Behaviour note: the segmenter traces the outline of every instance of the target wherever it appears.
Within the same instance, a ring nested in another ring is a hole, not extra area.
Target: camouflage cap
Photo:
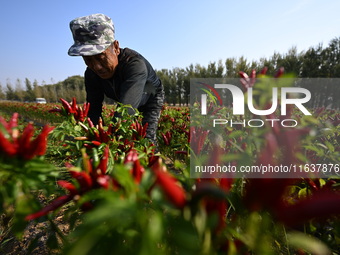
[[[114,41],[114,26],[112,20],[104,14],[92,14],[92,15],[81,17],[75,19],[70,22],[70,27],[74,40],[74,44],[70,48],[68,52],[69,56],[90,56],[99,54],[106,50]]]

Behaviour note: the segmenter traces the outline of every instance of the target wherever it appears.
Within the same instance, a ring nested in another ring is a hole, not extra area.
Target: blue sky
[[[243,56],[249,61],[272,56],[274,52],[286,53],[292,46],[296,46],[299,52],[322,43],[326,47],[330,40],[340,36],[340,1],[328,0],[288,0],[284,1],[218,0],[203,1],[199,0],[166,1],[158,0],[147,1],[127,0],[123,1],[103,0],[90,1],[86,0],[59,1],[34,0],[30,1],[18,0],[2,2],[0,12],[1,31],[0,50],[0,82],[4,87],[8,80],[14,87],[17,79],[37,80],[39,84],[61,81],[72,75],[83,75],[85,66],[81,57],[71,57],[66,54],[73,42],[68,23],[74,18],[95,13],[103,13],[111,17],[114,22],[116,30],[116,37],[122,47],[129,47],[143,54],[156,69],[179,67],[184,68],[192,64],[207,66],[211,62],[233,57],[238,58]]]

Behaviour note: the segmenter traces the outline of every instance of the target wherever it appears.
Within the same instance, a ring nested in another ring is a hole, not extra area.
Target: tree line
[[[311,47],[306,51],[298,52],[296,46],[289,49],[287,53],[280,53],[276,52],[268,58],[261,58],[257,60],[248,61],[244,56],[228,58],[224,61],[211,62],[206,66],[198,64],[192,64],[184,68],[162,69],[156,71],[164,86],[166,103],[173,105],[188,105],[190,94],[190,78],[235,78],[239,77],[239,70],[249,74],[254,68],[258,72],[266,67],[268,76],[273,76],[279,68],[283,67],[286,73],[290,73],[299,78],[340,78],[340,37],[331,40],[325,48],[321,43]],[[70,101],[72,97],[76,97],[79,103],[85,102],[86,97],[84,81],[84,77],[80,76],[72,76],[59,83],[38,85],[36,81],[32,82],[26,78],[23,85],[19,78],[14,86],[8,81],[5,87],[0,86],[0,99],[21,101],[26,102],[34,101],[36,97],[45,97],[48,102],[58,102],[60,97]],[[324,95],[325,91],[322,85],[313,88],[313,94],[318,95]],[[340,95],[340,86],[331,90],[334,95]],[[327,103],[318,101],[318,106]],[[338,109],[340,107],[338,102]]]
[[[47,102],[60,102],[58,98],[63,98],[67,100],[71,101],[72,97],[76,97],[78,102],[85,102],[86,98],[84,79],[82,76],[77,75],[69,77],[63,81],[53,84],[47,84],[39,85],[36,80],[32,83],[29,79],[25,78],[24,85],[21,80],[17,79],[14,87],[9,81],[8,81],[5,87],[0,86],[0,100],[8,100],[24,102],[33,102],[37,98],[41,97],[45,98]]]

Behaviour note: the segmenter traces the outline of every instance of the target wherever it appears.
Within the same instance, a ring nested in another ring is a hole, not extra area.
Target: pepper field
[[[103,122],[95,127],[88,118],[86,113],[89,105],[78,105],[75,98],[70,102],[61,99],[61,104],[47,104],[0,102],[0,211],[1,215],[0,236],[0,254],[9,254],[189,254],[262,254],[340,254],[340,196],[339,189],[340,181],[337,175],[321,178],[278,179],[216,178],[195,179],[190,177],[190,157],[197,156],[208,143],[209,132],[190,123],[189,108],[165,106],[161,114],[158,133],[159,153],[145,137],[146,126],[140,125],[141,115],[129,116],[124,106],[104,106]],[[304,162],[340,165],[340,114],[336,110],[313,109],[313,116],[301,122],[305,125],[300,129],[285,130],[268,128],[263,132],[251,132],[246,128],[226,128],[227,139],[222,149],[217,148],[208,160],[212,163],[220,156],[229,155],[235,164],[246,161],[253,166],[276,158],[275,145],[284,149],[282,159],[296,160],[303,158]],[[123,117],[111,122],[114,111],[120,112]]]

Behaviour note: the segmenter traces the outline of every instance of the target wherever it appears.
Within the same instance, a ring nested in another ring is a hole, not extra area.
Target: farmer
[[[108,17],[102,14],[94,14],[88,16],[80,17],[75,19],[70,22],[70,27],[74,41],[68,52],[69,56],[82,56],[87,68],[85,72],[85,80],[86,96],[87,100],[90,104],[90,109],[88,115],[94,124],[97,124],[101,115],[104,95],[112,99],[125,105],[130,105],[129,114],[133,114],[136,107],[142,114],[143,116],[142,124],[148,123],[147,133],[146,137],[156,145],[156,132],[161,109],[163,105],[164,97],[164,92],[162,84],[156,73],[148,61],[141,55],[135,51],[128,48],[120,48],[119,43],[115,38],[115,30],[112,20]]]

